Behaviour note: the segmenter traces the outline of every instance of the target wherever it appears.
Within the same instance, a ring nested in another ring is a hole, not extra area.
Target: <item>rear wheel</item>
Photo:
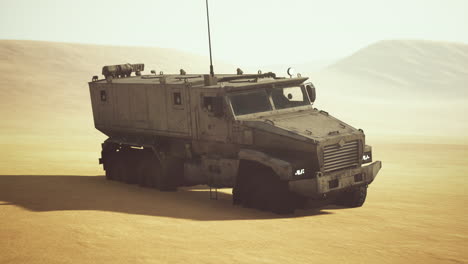
[[[115,180],[123,182],[125,182],[127,171],[127,166],[125,160],[125,155],[121,149],[120,151],[116,152],[116,157],[114,166],[114,170]]]
[[[137,165],[141,156],[141,151],[128,148],[115,147],[117,148],[103,150],[102,155],[105,173],[108,180],[115,180],[124,182],[129,184],[133,184],[138,183],[136,173]]]
[[[107,180],[116,180],[116,163],[117,165],[116,158],[116,153],[114,152],[109,152],[105,154],[103,154],[104,164],[105,175]]]
[[[184,162],[182,159],[175,157],[163,155],[160,156],[161,164],[161,172],[159,180],[159,189],[162,191],[176,191],[178,186],[182,185],[183,176],[184,172]]]
[[[132,148],[126,150],[125,157],[125,165],[126,167],[125,182],[129,184],[137,184],[138,182],[137,168],[143,156],[143,150],[135,149],[130,149]]]
[[[146,187],[153,187],[163,191],[176,191],[177,187],[181,185],[181,180],[183,177],[183,160],[177,158],[166,156],[162,153],[157,154],[151,151],[146,151],[143,155],[137,167],[137,176],[139,184]]]
[[[107,179],[120,181],[132,184],[138,183],[141,186],[153,188],[157,188],[162,191],[176,191],[178,186],[183,185],[184,163],[183,159],[167,155],[161,152],[155,152],[149,149],[138,149],[127,146],[117,146],[112,148],[108,147],[102,151],[102,156]]]
[[[159,160],[154,153],[148,151],[148,152],[144,153],[143,157],[138,164],[137,173],[138,182],[140,186],[152,188],[159,188],[159,181],[161,173],[161,165]]]
[[[103,148],[101,152],[101,156],[103,165],[103,169],[105,170],[105,175],[107,180],[116,180],[116,175],[117,155],[117,151],[118,147],[114,144],[109,144],[103,143]]]

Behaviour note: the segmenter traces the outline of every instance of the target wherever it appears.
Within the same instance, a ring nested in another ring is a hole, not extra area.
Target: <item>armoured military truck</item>
[[[316,95],[315,88],[308,78],[299,76],[278,77],[273,73],[244,74],[239,68],[236,74],[188,74],[182,69],[179,74],[154,73],[133,76],[116,72],[121,68],[114,65],[103,68],[103,73],[107,73],[103,80],[95,76],[89,84],[95,127],[109,137],[102,145],[102,155],[100,159],[107,179],[156,188],[162,191],[175,191],[177,187],[204,184],[216,188],[233,187],[233,203],[286,215],[301,207],[309,200],[320,200],[327,199],[343,206],[358,207],[364,204],[368,185],[373,181],[381,167],[381,161],[372,162],[372,148],[365,144],[365,136],[363,131],[335,118],[326,111],[316,109],[313,105]],[[143,64],[137,64],[139,71],[143,68]]]

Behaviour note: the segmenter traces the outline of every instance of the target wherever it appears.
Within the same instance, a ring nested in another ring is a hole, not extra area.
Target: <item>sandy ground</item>
[[[466,174],[468,175],[468,145],[390,144],[374,144],[375,155],[384,160],[384,168],[370,187],[368,199],[364,207],[356,209],[329,207],[322,209],[299,210],[294,216],[282,217],[264,212],[232,206],[230,189],[222,190],[217,201],[209,199],[208,190],[201,188],[184,189],[174,193],[165,193],[132,185],[106,181],[103,176],[0,176],[0,263],[326,263],[468,263],[468,239]]]

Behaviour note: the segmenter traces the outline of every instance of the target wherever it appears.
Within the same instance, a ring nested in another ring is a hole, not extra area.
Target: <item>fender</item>
[[[279,176],[281,180],[290,180],[292,175],[292,170],[293,172],[292,166],[290,162],[275,158],[269,155],[259,151],[248,149],[241,149],[238,154],[239,160],[248,160],[257,162],[265,166],[269,167]]]

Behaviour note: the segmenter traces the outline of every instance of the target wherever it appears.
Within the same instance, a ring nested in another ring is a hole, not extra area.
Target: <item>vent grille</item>
[[[329,145],[324,147],[324,172],[331,172],[339,170],[356,166],[359,164],[359,149],[358,140],[355,140],[345,143],[341,148],[339,144]]]

